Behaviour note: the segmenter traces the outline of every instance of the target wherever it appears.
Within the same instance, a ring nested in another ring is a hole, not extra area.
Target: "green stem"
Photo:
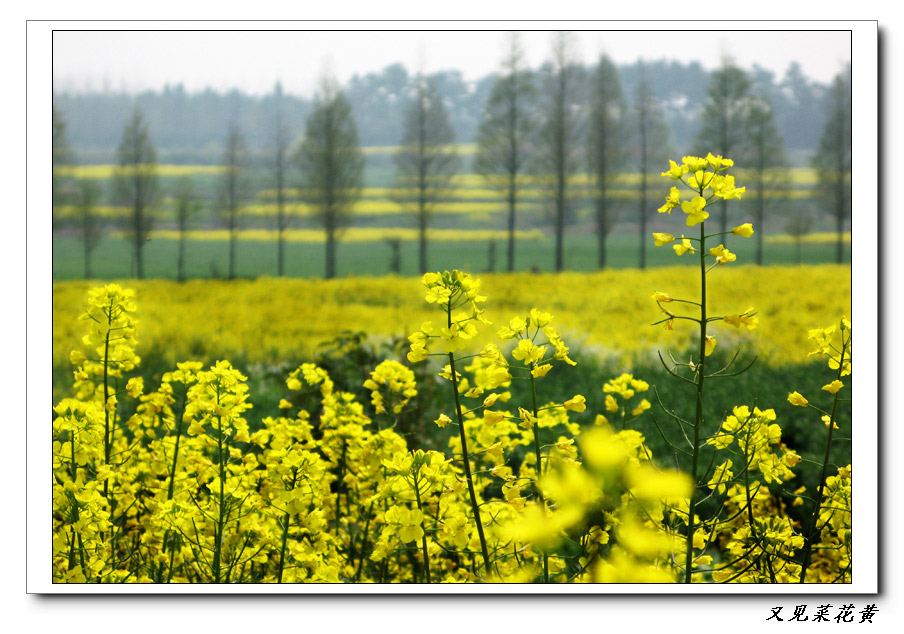
[[[79,560],[82,572],[88,582],[92,581],[88,578],[87,569],[84,557],[85,552],[84,543],[81,535],[77,535],[78,545],[78,550]]]
[[[288,510],[286,511],[283,520],[283,532],[281,540],[281,545],[277,576],[277,582],[282,584],[282,579],[284,568],[285,556],[287,548],[287,541],[289,530],[291,515]],[[292,481],[288,490],[294,490],[298,470],[296,467],[293,471]]]
[[[536,456],[537,466],[537,480],[535,484],[538,498],[545,510],[546,503],[539,485],[539,480],[542,474],[541,447],[539,436],[540,433],[539,424],[533,426],[534,447]],[[531,373],[530,378],[532,402],[532,412],[535,419],[538,419],[538,410],[535,381],[535,377]],[[548,553],[543,552],[544,583],[549,583]]]
[[[177,544],[179,540],[177,534],[172,531],[168,531],[170,535],[171,540],[170,545],[170,550],[169,567],[167,573],[166,583],[170,583],[171,581],[174,569],[174,558]]]
[[[458,421],[462,453],[462,460],[466,478],[473,515],[477,529],[483,557],[485,570],[488,575],[491,571],[490,560],[474,486],[471,470],[464,421],[459,393],[454,354],[449,351],[450,367],[454,396]],[[448,328],[452,327],[451,310],[451,297],[447,306]]]
[[[413,486],[416,498],[417,507],[422,514],[421,526],[422,532],[422,547],[425,569],[426,583],[431,584],[431,577],[426,535],[426,528],[423,516],[423,510],[419,492],[419,485],[416,472],[413,477]]]
[[[343,483],[344,477],[346,450],[345,440],[341,438],[342,446],[342,450],[339,464],[339,468],[336,491],[335,518],[336,534],[338,538],[340,532],[341,502],[341,488]]]
[[[109,359],[110,327],[112,324],[112,319],[113,301],[111,300],[109,311],[107,315],[108,325],[105,337],[103,365],[104,415],[105,419],[104,446],[104,466],[109,465],[111,450],[113,432],[112,431],[112,423],[110,413],[107,407],[109,396]],[[105,478],[103,485],[103,495],[110,507],[110,516],[112,521],[112,513],[113,509],[108,496],[109,492],[109,478]],[[104,532],[100,532],[100,537],[101,541],[105,541],[105,537]]]
[[[75,566],[75,546],[74,531],[70,526],[69,539],[69,544],[70,544],[68,560],[67,570],[72,570]]]
[[[696,369],[697,374],[696,389],[696,411],[695,418],[691,476],[693,485],[689,502],[687,525],[685,569],[685,583],[691,583],[693,556],[693,545],[698,476],[698,467],[700,448],[700,439],[703,422],[703,407],[705,368],[705,347],[707,332],[707,299],[705,249],[705,239],[704,222],[700,222],[700,247],[699,251],[701,283],[699,359],[699,364]]]
[[[187,388],[183,395],[180,408],[175,416],[176,428],[176,437],[172,465],[170,470],[167,500],[172,500],[174,493],[174,489],[175,473],[183,423],[182,419],[185,409],[187,397]],[[167,578],[167,584],[172,576],[172,568],[175,552],[176,536],[173,531],[168,530],[164,537],[165,548],[170,548],[170,567]]]
[[[183,396],[181,403],[181,407],[176,418],[176,434],[173,459],[170,471],[170,475],[168,489],[167,500],[171,500],[174,494],[174,487],[175,475],[180,444],[183,422],[182,418],[185,410],[187,397],[187,387],[186,392]]]
[[[71,477],[73,482],[75,482],[77,477],[77,465],[75,455],[75,431],[71,429],[70,434],[71,465]]]
[[[225,519],[225,500],[224,479],[226,476],[225,471],[222,420],[220,415],[217,416],[218,444],[219,488],[218,518],[216,527],[214,549],[213,569],[214,575],[214,583],[220,583],[221,565],[221,556]],[[219,405],[219,385],[217,388],[217,405]]]
[[[838,392],[834,396],[833,405],[828,426],[829,430],[816,500],[816,505],[811,520],[810,526],[806,536],[799,583],[804,583],[812,552],[812,545],[816,538],[815,531],[822,502],[828,465],[830,458],[830,452],[835,424],[838,400]],[[840,355],[838,373],[838,380],[840,380],[844,366],[844,359],[846,347],[843,340]]]
[[[765,548],[765,535],[761,539],[757,534],[754,521],[754,516],[750,491],[749,473],[750,465],[749,451],[751,431],[750,426],[750,419],[748,416],[747,425],[747,432],[745,442],[745,449],[744,456],[745,464],[744,468],[746,500],[750,533],[754,540],[761,542],[764,555],[767,554]],[[766,560],[771,583],[776,583],[776,580],[771,560],[767,555]],[[760,572],[761,566],[757,561],[757,568]]]
[[[371,501],[367,513],[367,518],[362,536],[361,553],[358,566],[354,578],[354,582],[358,582],[361,574],[366,553],[367,541],[369,528],[372,517],[372,509],[375,501]]]

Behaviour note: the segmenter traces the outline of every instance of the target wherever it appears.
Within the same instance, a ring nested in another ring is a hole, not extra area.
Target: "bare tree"
[[[448,196],[452,186],[452,178],[458,170],[460,162],[453,146],[454,136],[442,99],[430,82],[421,75],[415,78],[414,94],[406,114],[403,138],[395,158],[397,187],[402,190],[399,201],[413,210],[416,216],[419,233],[419,268],[422,273],[427,272],[427,228],[436,204]]]
[[[288,160],[288,152],[291,134],[288,126],[284,120],[283,103],[283,93],[281,84],[277,83],[275,90],[276,112],[273,164],[273,174],[276,187],[276,215],[278,252],[277,257],[277,275],[281,277],[285,275],[285,231],[289,225],[289,216],[286,212],[285,195]]]
[[[401,270],[401,247],[402,239],[396,236],[386,237],[385,240],[386,244],[390,247],[391,252],[390,261],[390,271],[395,274],[400,274]]]
[[[798,266],[802,264],[802,247],[803,237],[810,232],[812,224],[812,216],[802,210],[798,209],[791,216],[785,226],[785,230],[792,236],[796,246],[796,257]]]
[[[84,279],[92,278],[91,267],[91,255],[102,237],[103,229],[103,224],[96,212],[96,207],[101,195],[101,189],[95,181],[87,179],[80,179],[77,183],[75,197],[75,232],[82,244],[83,250],[84,272]]]
[[[220,192],[218,210],[224,222],[229,233],[229,248],[228,275],[229,279],[235,279],[236,263],[236,251],[241,205],[247,196],[246,181],[244,173],[248,162],[248,157],[244,139],[237,125],[230,124],[223,157],[224,169]]]
[[[746,164],[748,168],[749,187],[753,188],[754,222],[757,237],[756,264],[763,265],[766,199],[768,195],[774,206],[780,199],[773,194],[783,185],[784,163],[783,142],[774,121],[772,105],[767,96],[761,94],[749,99],[746,120],[749,155]]]
[[[581,99],[580,90],[582,75],[580,67],[574,62],[572,53],[573,41],[568,33],[559,32],[553,41],[552,64],[545,66],[542,92],[547,97],[541,107],[543,119],[538,142],[538,165],[542,180],[545,184],[551,200],[555,239],[555,258],[554,267],[557,272],[564,269],[564,228],[571,221],[572,211],[569,181],[577,170],[579,159],[579,112]]]
[[[515,267],[515,244],[516,214],[519,186],[518,179],[525,170],[529,155],[529,139],[533,126],[531,106],[535,91],[532,75],[524,66],[523,53],[517,33],[513,33],[509,42],[509,52],[503,63],[503,75],[496,80],[485,106],[477,137],[478,149],[475,161],[475,171],[485,176],[490,184],[505,191],[508,211],[507,218],[508,239],[507,268],[512,272]]]
[[[72,179],[69,170],[73,162],[73,153],[66,132],[66,124],[61,112],[54,106],[52,110],[53,123],[52,144],[52,228],[56,227],[59,221],[58,207],[69,203],[72,196]]]
[[[609,191],[615,179],[623,170],[628,161],[627,109],[616,67],[607,56],[602,55],[591,78],[588,145],[588,168],[592,181],[598,243],[598,265],[601,270],[607,266],[606,240],[616,220]]]
[[[184,178],[178,184],[175,194],[175,217],[179,238],[179,242],[177,262],[177,275],[180,282],[186,280],[185,269],[186,236],[191,218],[201,210],[201,202],[196,197],[192,181],[188,178]]]
[[[307,119],[305,135],[297,155],[297,161],[302,173],[301,186],[303,199],[314,209],[314,216],[324,229],[326,241],[325,277],[334,278],[336,273],[336,243],[341,232],[349,223],[354,205],[360,197],[364,179],[364,161],[350,104],[333,80],[324,78],[315,101],[315,109]]]
[[[724,58],[720,69],[711,74],[707,90],[707,97],[701,117],[702,125],[697,138],[697,144],[703,157],[709,152],[729,158],[740,164],[746,161],[744,153],[747,149],[745,136],[747,131],[746,123],[749,101],[750,82],[743,70],[739,68],[728,58]],[[727,232],[728,222],[727,217],[728,203],[724,202],[720,204],[720,232]],[[727,242],[727,235],[722,238]]]
[[[667,147],[669,131],[662,114],[661,108],[646,78],[643,67],[641,67],[641,79],[637,88],[634,107],[638,137],[636,147],[640,182],[638,189],[639,200],[638,215],[640,246],[639,265],[642,270],[646,267],[647,244],[649,240],[647,225],[650,213],[648,208],[649,192],[649,176],[651,167],[664,164],[668,152]]]
[[[851,68],[849,64],[844,71],[835,77],[828,93],[828,111],[818,151],[813,162],[819,173],[819,180],[824,199],[834,218],[837,232],[836,261],[842,264],[844,253],[843,231],[845,220],[851,217],[852,209],[851,184],[852,168],[852,129]]]
[[[115,202],[129,208],[129,213],[126,220],[125,231],[133,245],[133,253],[138,279],[143,278],[144,272],[143,249],[154,223],[153,206],[157,197],[157,171],[156,154],[140,109],[136,106],[132,115],[125,125],[122,139],[117,151],[118,165],[114,173],[113,189]]]

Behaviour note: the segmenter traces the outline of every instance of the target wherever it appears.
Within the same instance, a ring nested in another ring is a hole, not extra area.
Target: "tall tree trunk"
[[[606,247],[608,228],[608,223],[606,202],[602,197],[597,203],[597,229],[599,249],[598,250],[598,268],[602,270],[606,268],[607,264],[607,252]]]
[[[282,229],[279,229],[278,234],[278,276],[283,278],[284,274],[284,233]]]
[[[419,230],[419,266],[421,274],[428,272],[427,263],[427,212],[422,204],[418,214]]]
[[[325,254],[326,258],[325,269],[325,276],[327,279],[331,279],[335,277],[335,230],[331,227],[327,227],[326,234],[326,250]]]
[[[608,180],[608,171],[604,156],[600,156],[597,161],[596,187],[598,188],[597,199],[597,223],[598,245],[598,268],[601,270],[606,268],[607,264],[607,252],[606,248],[607,236],[609,231],[607,190]]]
[[[844,259],[844,210],[845,206],[844,181],[844,170],[839,168],[837,177],[838,179],[838,206],[835,212],[835,229],[838,233],[838,243],[835,250],[835,259],[840,265]]]
[[[234,228],[230,228],[229,249],[229,271],[228,275],[230,280],[235,279],[235,262],[236,232]]]
[[[143,279],[143,244],[139,235],[136,238],[136,274],[138,279]]]
[[[646,202],[647,196],[646,171],[644,170],[641,175],[640,202],[639,222],[640,242],[640,267],[642,270],[646,268],[646,254],[647,238],[646,234],[647,216]]]
[[[563,201],[559,201],[558,208],[556,215],[556,223],[555,230],[556,234],[555,255],[555,272],[561,272],[564,267],[564,256],[563,252],[564,248],[564,208]]]
[[[515,241],[516,211],[516,176],[512,173],[510,177],[508,197],[509,214],[508,215],[508,242],[507,267],[509,272],[514,271],[515,265]]]
[[[184,230],[180,231],[179,246],[177,265],[177,273],[178,281],[183,282],[185,281],[184,261],[185,259],[185,239]]]
[[[566,178],[564,162],[565,158],[564,140],[560,137],[560,143],[558,149],[557,189],[556,196],[555,231],[556,235],[555,256],[555,272],[561,272],[564,268],[564,230],[567,200],[566,195]],[[564,135],[564,131],[560,131],[560,135]]]
[[[756,225],[757,241],[756,264],[762,267],[764,256],[764,232],[763,227],[765,210],[764,195],[764,185],[762,181],[762,172],[757,185],[756,214]]]
[[[279,277],[283,277],[285,273],[284,265],[285,251],[285,239],[284,234],[287,224],[285,213],[284,186],[281,154],[278,158],[277,187],[277,227],[278,231],[277,260],[277,273]]]
[[[837,240],[836,255],[836,260],[839,265],[843,262],[843,236],[844,214],[844,205],[843,198],[840,198],[839,209],[837,210],[836,221]]]
[[[143,279],[143,246],[142,233],[140,230],[143,224],[142,211],[139,206],[134,210],[135,218],[134,230],[135,234],[135,246],[136,274],[138,279]]]
[[[648,158],[648,120],[649,112],[648,107],[645,107],[641,114],[640,125],[640,178],[641,176],[640,189],[639,228],[640,238],[640,269],[643,270],[646,266],[646,224],[647,212],[646,207],[647,185]]]

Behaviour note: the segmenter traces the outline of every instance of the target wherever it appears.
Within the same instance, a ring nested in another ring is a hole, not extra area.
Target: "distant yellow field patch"
[[[412,206],[387,199],[379,199],[373,200],[363,199],[354,204],[352,208],[352,215],[370,216],[408,214],[414,211]],[[464,214],[478,214],[500,212],[508,208],[504,202],[476,202],[470,201],[464,202],[448,201],[436,203],[432,208],[432,212],[437,213]],[[274,203],[248,205],[242,208],[242,213],[257,216],[276,216],[278,206]],[[311,216],[314,212],[314,208],[306,204],[293,202],[284,204],[285,213],[296,216]],[[528,209],[537,205],[529,203],[519,204],[520,209]]]
[[[84,165],[68,167],[59,167],[55,168],[60,175],[86,179],[107,179],[112,178],[119,166],[107,164],[101,165]],[[162,177],[181,176],[187,176],[222,173],[226,169],[222,166],[198,165],[175,165],[164,164],[155,166],[157,175]]]
[[[503,188],[491,188],[489,181],[485,181],[478,187],[471,187],[455,186],[444,194],[449,201],[473,201],[477,200],[488,201],[505,201],[507,197],[507,191]],[[387,200],[391,202],[400,199],[413,199],[418,193],[413,189],[386,187],[366,187],[361,190],[362,203],[371,200]],[[517,201],[541,199],[546,197],[546,193],[538,188],[522,188],[517,193]],[[263,201],[274,201],[277,196],[277,189],[265,189],[259,191],[256,198]],[[283,190],[283,194],[286,200],[296,200],[302,196],[303,192],[295,188],[288,188]]]
[[[122,283],[137,290],[140,350],[162,349],[171,363],[204,354],[216,359],[242,357],[251,362],[303,358],[345,330],[366,330],[371,337],[405,337],[426,320],[435,319],[436,310],[424,302],[424,287],[419,278],[390,276],[335,279],[265,279],[235,282],[194,280],[183,283],[161,280],[129,280]],[[475,349],[492,339],[499,326],[539,305],[551,312],[569,347],[602,358],[628,356],[656,360],[658,352],[686,350],[695,337],[694,323],[675,323],[675,331],[650,325],[663,315],[650,297],[655,290],[690,299],[699,296],[698,283],[685,267],[674,266],[649,270],[611,270],[594,273],[533,274],[529,273],[482,275],[481,293],[487,295],[486,316],[494,325],[481,329],[474,341]],[[822,266],[764,267],[740,266],[719,271],[710,282],[712,314],[729,314],[753,306],[758,312],[759,324],[753,333],[720,323],[711,326],[720,350],[755,351],[766,365],[808,362],[812,344],[806,330],[836,323],[841,315],[851,315],[851,266],[826,265]],[[92,281],[54,282],[53,287],[53,365],[69,368],[69,353],[84,333],[84,323],[78,320]]]
[[[411,228],[358,228],[352,227],[343,232],[339,239],[344,242],[375,242],[394,239],[405,241],[413,241],[419,238],[418,230]],[[508,237],[508,232],[500,230],[472,230],[430,229],[427,236],[431,241],[452,242],[501,240]],[[292,229],[285,232],[285,239],[290,242],[321,243],[325,241],[325,234],[322,230]],[[197,241],[228,241],[230,236],[228,230],[197,230],[186,232],[186,239]],[[242,230],[238,232],[238,239],[244,241],[272,242],[277,240],[276,230]],[[516,231],[515,236],[517,240],[544,240],[544,235],[539,229],[529,231]],[[151,231],[151,238],[158,240],[179,240],[179,232],[172,230]]]
[[[130,209],[127,207],[98,205],[93,207],[91,212],[93,215],[108,218],[117,218],[125,216],[129,213]],[[53,208],[53,212],[57,217],[64,218],[75,217],[79,211],[77,207],[69,205],[61,205]]]
[[[801,242],[807,244],[835,244],[838,240],[838,233],[820,232],[818,233],[812,233],[802,236]],[[787,234],[765,236],[765,242],[774,244],[797,244],[797,237]],[[852,244],[852,236],[851,232],[846,232],[842,234],[842,241],[847,244]]]

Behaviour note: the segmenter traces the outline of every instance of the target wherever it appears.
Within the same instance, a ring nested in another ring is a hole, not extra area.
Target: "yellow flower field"
[[[346,242],[375,242],[391,239],[413,241],[419,238],[419,230],[411,228],[372,228],[352,227],[341,233],[341,241]],[[433,242],[452,242],[502,240],[508,238],[508,232],[500,230],[477,230],[427,229],[428,239]],[[284,232],[284,239],[289,242],[322,243],[326,240],[323,230],[291,229]],[[238,239],[243,241],[272,242],[277,240],[277,232],[273,230],[256,229],[238,231]],[[186,232],[186,240],[225,241],[229,239],[229,231],[224,230],[191,230]],[[515,231],[515,237],[519,240],[544,240],[544,235],[539,229],[527,231]],[[179,232],[172,230],[151,231],[150,238],[160,240],[179,240]],[[119,234],[122,238],[126,234]]]
[[[812,233],[802,236],[801,242],[805,244],[836,244],[838,237],[837,233],[822,232],[817,233]],[[795,244],[797,240],[796,237],[788,234],[767,236],[764,240],[768,243],[777,244]],[[846,232],[842,235],[842,239],[845,244],[852,244],[852,236],[851,232]]]
[[[410,206],[404,205],[390,199],[363,199],[353,204],[351,214],[361,216],[370,216],[410,214],[412,210]],[[432,211],[439,213],[461,214],[482,213],[496,213],[504,211],[506,207],[505,203],[500,202],[452,201],[441,201],[436,204]],[[241,213],[254,216],[275,216],[278,208],[274,202],[265,204],[250,204],[241,208]],[[286,203],[284,208],[287,214],[295,216],[311,216],[315,210],[310,206],[303,203]],[[518,209],[537,208],[539,204],[533,203],[521,203]]]
[[[100,164],[96,165],[83,165],[68,167],[55,167],[56,173],[63,176],[70,176],[81,179],[107,179],[112,178],[118,166],[110,164]],[[224,172],[225,167],[214,165],[181,165],[161,164],[156,167],[157,174],[162,177],[172,177],[217,174]]]
[[[331,280],[269,279],[235,282],[195,280],[183,283],[155,280],[127,282],[136,289],[141,325],[140,348],[164,350],[171,363],[193,357],[192,349],[207,350],[221,358],[246,357],[250,362],[308,356],[318,345],[346,330],[363,330],[374,336],[404,336],[433,316],[423,302],[419,279],[390,277]],[[676,296],[694,297],[699,292],[686,268],[671,267],[645,271],[630,270],[593,273],[482,275],[483,289],[495,299],[486,314],[496,327],[512,315],[539,306],[551,312],[574,348],[604,357],[626,357],[653,354],[658,348],[680,350],[691,343],[691,331],[680,321],[672,332],[648,325],[662,317],[650,295],[664,289]],[[802,267],[739,267],[715,272],[711,277],[713,311],[738,311],[753,305],[761,317],[755,336],[723,325],[715,326],[720,348],[736,343],[739,337],[747,337],[766,363],[777,364],[805,361],[809,350],[799,334],[817,323],[830,323],[836,315],[851,313],[851,266],[826,265]],[[88,291],[96,282],[72,281],[53,284],[54,365],[64,363],[84,324],[76,321]],[[490,338],[494,327],[483,331]]]

